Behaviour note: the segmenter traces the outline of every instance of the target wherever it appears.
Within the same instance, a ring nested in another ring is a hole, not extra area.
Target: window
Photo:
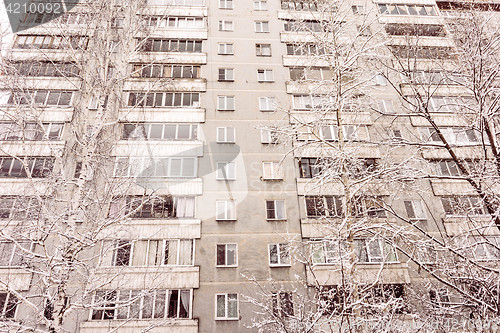
[[[233,31],[234,29],[233,25],[233,21],[224,20],[220,20],[219,23],[219,31]]]
[[[217,165],[217,174],[216,179],[219,180],[235,180],[236,178],[236,173],[235,162],[218,162]]]
[[[316,108],[320,109],[324,109],[329,108],[333,101],[332,96],[324,95],[294,95],[292,100],[293,104],[293,110],[300,110],[307,111],[312,110]]]
[[[70,36],[36,35],[18,35],[16,39],[14,44],[14,48],[27,49],[79,49],[86,50],[88,43],[88,37],[82,36]]]
[[[407,213],[407,215],[410,220],[411,221],[426,220],[426,215],[421,200],[405,200],[404,203],[405,208]]]
[[[326,53],[326,52],[323,46],[311,43],[307,44],[287,44],[287,55],[322,55]]]
[[[271,267],[276,266],[290,266],[291,262],[289,248],[288,249],[288,244],[269,244],[268,248],[269,250],[269,263]]]
[[[290,78],[292,81],[309,80],[332,80],[332,73],[329,68],[313,67],[309,68],[301,67],[291,67],[289,70],[290,74]]]
[[[317,11],[317,3],[312,1],[308,1],[306,2],[302,1],[298,0],[300,1],[281,1],[281,9],[287,10],[304,11]]]
[[[306,213],[307,217],[342,217],[342,200],[341,196],[321,195],[316,196],[305,196]]]
[[[439,306],[449,306],[451,305],[449,296],[448,291],[449,290],[442,288],[444,289],[440,289],[436,290],[435,289],[429,290],[429,297],[432,304]]]
[[[234,111],[235,109],[235,96],[218,96],[218,101],[217,110],[222,111]]]
[[[387,113],[392,113],[394,112],[393,105],[391,100],[379,100],[378,103],[378,110],[382,113],[386,114]]]
[[[262,162],[263,170],[263,174],[262,179],[265,180],[282,180],[283,178],[282,174],[282,170],[279,162]]]
[[[18,241],[14,242],[0,242],[0,266],[5,267],[16,267],[23,266],[28,263],[29,256],[29,252],[32,250],[31,243],[26,241]]]
[[[7,69],[8,73],[21,75],[22,76],[45,77],[73,77],[79,75],[79,70],[78,66],[74,63],[52,62],[44,62],[26,61],[21,62],[16,62],[11,64],[12,68]]]
[[[352,208],[353,216],[356,217],[382,218],[386,218],[386,212],[383,206],[383,201],[381,197],[369,196],[358,196],[353,198],[352,204]]]
[[[259,107],[260,111],[276,111],[277,106],[276,105],[276,98],[274,97],[259,97]]]
[[[156,38],[154,39],[137,39],[137,47],[140,52],[174,52],[193,53],[197,53],[202,52],[202,40],[170,39],[160,39]]]
[[[147,26],[152,27],[166,28],[173,29],[171,28],[188,29],[201,29],[205,27],[203,17],[180,17],[174,16],[170,17],[160,16],[144,16],[143,18]]]
[[[304,157],[299,159],[298,164],[299,162],[300,178],[312,178],[318,175],[322,172],[323,166],[324,168],[323,163],[320,159],[316,158],[304,158]]]
[[[115,290],[97,291],[93,298],[93,304],[91,314],[91,320],[113,320],[136,319],[160,319],[191,318],[190,314],[192,291],[188,289],[158,290]]]
[[[23,220],[27,219],[29,220],[38,218],[40,211],[40,206],[38,201],[36,197],[22,196],[0,196],[0,219],[4,219]]]
[[[432,161],[431,163],[433,170],[437,175],[446,176],[461,176],[462,174],[455,161],[451,160],[443,160],[439,161]]]
[[[386,86],[388,82],[387,81],[386,77],[382,74],[376,74],[373,78],[373,84],[377,86]]]
[[[215,294],[216,300],[216,320],[239,320],[238,305],[238,294],[234,293],[228,293],[224,294]]]
[[[441,200],[444,210],[447,216],[461,216],[482,215],[486,215],[487,213],[483,203],[479,197],[469,196],[452,196],[448,197],[442,197]]]
[[[393,4],[378,4],[380,14],[389,15],[409,15],[432,16],[436,16],[437,12],[434,6],[430,5],[415,5]]]
[[[446,35],[444,28],[445,27],[441,25],[423,24],[385,24],[385,30],[387,34],[395,36],[417,36],[440,37],[445,37]]]
[[[272,293],[272,308],[274,316],[284,318],[289,317],[294,315],[293,298],[291,292],[281,292],[277,293]]]
[[[122,133],[122,140],[197,140],[198,124],[193,124],[181,123],[177,124],[173,123],[127,123],[123,124]]]
[[[396,252],[393,247],[381,239],[354,239],[355,246],[355,250],[358,261],[362,263],[368,263],[391,262],[397,262]]]
[[[256,44],[256,56],[271,56],[271,44]]]
[[[233,9],[233,0],[219,0],[219,8],[222,9]]]
[[[366,14],[366,10],[364,5],[353,5],[352,8],[353,13],[356,15],[361,15]]]
[[[368,37],[372,35],[372,33],[371,29],[369,25],[356,25],[356,26],[359,36],[363,36]]]
[[[284,200],[266,200],[266,216],[267,220],[286,220],[286,217],[285,204]]]
[[[274,81],[273,72],[272,70],[259,69],[257,70],[258,74],[258,81],[261,82],[272,82]]]
[[[194,218],[195,197],[184,196],[174,197],[170,196],[154,197],[130,196],[122,197],[114,198],[110,204],[109,217],[112,218],[120,218],[125,217],[143,219],[172,218]]]
[[[284,25],[284,30],[288,32],[288,31],[295,32],[319,32],[327,30],[327,22],[324,22],[316,20],[303,20],[299,21],[293,20],[285,20]]]
[[[30,104],[36,104],[46,106],[70,106],[72,101],[73,92],[69,91],[57,91],[39,90],[34,91],[29,91],[25,92],[17,91],[13,91],[9,99],[8,103],[13,104],[25,105]]]
[[[20,157],[16,158],[10,157],[0,157],[0,178],[26,178],[29,176],[35,178],[46,178],[50,176],[53,170],[55,158],[51,157]]]
[[[343,125],[342,127],[344,140],[349,140],[368,139],[368,129],[366,126],[348,125]],[[338,125],[329,125],[327,126],[320,126],[320,136],[322,140],[329,141],[338,141]]]
[[[465,128],[459,127],[440,127],[439,129],[441,133],[449,144],[457,144],[476,143],[480,142],[479,133],[472,129]],[[442,142],[438,134],[433,127],[425,127],[423,128],[419,128],[421,139],[425,142],[436,142],[440,143]]]
[[[197,157],[158,157],[154,158],[142,157],[116,157],[113,177],[143,177],[147,178],[154,177],[188,178],[196,177],[197,171]]]
[[[217,250],[216,256],[217,260],[216,265],[219,266],[232,267],[236,267],[237,265],[237,244],[217,244]]]
[[[233,55],[234,53],[234,44],[232,43],[219,43],[218,46],[218,54],[221,55]]]
[[[497,236],[477,236],[475,237],[462,238],[456,241],[463,241],[458,246],[463,247],[463,251],[465,255],[479,261],[483,261],[500,260],[500,238]]]
[[[217,130],[217,142],[220,143],[234,143],[235,141],[235,128],[231,127],[218,127]]]
[[[233,200],[225,200],[223,201],[216,201],[216,219],[217,221],[224,220],[236,220],[236,213],[235,204]]]
[[[200,93],[196,92],[195,93],[189,92],[150,92],[146,93],[142,92],[129,92],[128,106],[133,107],[182,107],[186,108],[191,107],[199,107],[200,97]]]
[[[19,301],[16,296],[10,293],[2,292],[0,292],[0,318],[4,318],[11,319],[15,318],[17,307],[19,303]]]
[[[254,0],[253,3],[253,9],[256,10],[264,11],[267,10],[267,1],[263,0]]]
[[[406,58],[413,59],[417,58],[426,59],[447,59],[455,57],[456,51],[451,47],[429,46],[421,46],[395,45],[391,45],[390,49],[394,56],[400,58]]]
[[[26,141],[57,140],[61,139],[64,123],[42,123],[42,126],[34,122],[24,122],[21,124],[14,122],[0,122],[0,140],[7,141],[15,141],[22,140]]]
[[[254,22],[255,26],[255,32],[260,33],[267,33],[270,31],[269,28],[269,22],[267,21],[256,21]]]
[[[230,68],[219,68],[218,73],[218,81],[234,81],[234,69]]]
[[[167,265],[171,266],[188,265],[193,265],[194,251],[194,239],[168,239],[166,240],[138,240],[134,241],[122,240],[107,240],[103,242],[101,258],[103,266],[162,266]]]
[[[171,78],[177,78],[192,79],[200,77],[200,66],[190,65],[172,65],[150,64],[134,64],[132,74],[133,77],[151,78],[158,78],[162,77]]]
[[[276,129],[272,128],[273,129],[261,129],[261,143],[266,144],[278,144],[279,142],[279,135]]]

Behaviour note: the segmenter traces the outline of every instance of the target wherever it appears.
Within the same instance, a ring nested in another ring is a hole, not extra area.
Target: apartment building
[[[184,332],[305,331],[311,324],[326,330],[331,323],[360,310],[351,306],[363,298],[363,307],[382,308],[402,323],[418,312],[420,321],[428,318],[422,309],[437,308],[444,312],[469,294],[457,295],[450,269],[436,274],[442,252],[467,253],[480,263],[498,259],[498,233],[488,190],[494,184],[469,181],[458,161],[471,164],[484,159],[484,130],[467,122],[471,117],[457,117],[473,100],[471,91],[464,88],[463,77],[451,65],[458,41],[453,22],[475,11],[496,15],[499,4],[470,5],[466,2],[424,0],[328,2],[245,0],[149,0],[125,2],[81,1],[61,16],[47,11],[27,13],[3,58],[0,115],[0,254],[0,331],[97,332]],[[464,238],[457,248],[445,245]],[[44,7],[50,2],[33,2]]]

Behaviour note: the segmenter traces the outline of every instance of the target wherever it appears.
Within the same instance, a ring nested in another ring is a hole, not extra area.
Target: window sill
[[[275,181],[273,182],[279,181],[283,181],[283,178],[268,178],[260,177],[262,181]]]
[[[291,266],[291,264],[286,264],[280,265],[274,264],[270,264],[269,267],[272,268],[290,268]]]
[[[234,80],[218,80],[218,82],[234,82]]]
[[[229,142],[221,141],[217,141],[218,144],[235,144],[235,141]]]
[[[236,268],[239,266],[235,265],[216,265],[216,268]]]
[[[273,83],[276,81],[257,81],[260,83]]]
[[[216,321],[238,321],[241,319],[237,318],[215,318]]]
[[[265,219],[269,222],[285,222],[288,220],[285,218],[281,219]]]
[[[233,112],[236,110],[234,109],[217,109],[217,111],[222,111],[225,112],[223,111]]]
[[[235,222],[238,220],[236,219],[216,219],[217,222]]]

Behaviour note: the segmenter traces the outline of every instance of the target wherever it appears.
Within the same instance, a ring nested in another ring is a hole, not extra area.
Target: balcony
[[[155,320],[126,320],[98,321],[90,321],[81,323],[79,333],[106,333],[112,331],[118,333],[127,333],[140,332],[161,333],[165,332],[174,333],[198,333],[198,321],[195,319],[172,319],[167,321],[163,320],[159,321]]]

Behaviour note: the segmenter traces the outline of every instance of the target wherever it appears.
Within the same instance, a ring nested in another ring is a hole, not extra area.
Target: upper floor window
[[[270,31],[269,28],[269,22],[267,21],[255,21],[254,24],[255,28],[255,32],[260,33],[267,33]]]
[[[17,220],[34,219],[38,218],[41,209],[38,201],[36,197],[22,196],[0,196],[0,219],[10,219]]]
[[[352,5],[351,8],[354,14],[357,15],[362,15],[366,14],[366,6],[364,5]]]
[[[387,34],[395,36],[417,36],[440,37],[445,37],[446,33],[443,25],[416,24],[385,24],[385,30]]]
[[[125,140],[196,140],[197,138],[198,125],[185,123],[186,124],[164,123],[127,123],[123,124],[122,139]]]
[[[258,81],[261,82],[274,82],[274,79],[273,70],[265,69],[258,69],[257,71],[258,77]]]
[[[266,200],[266,216],[267,220],[286,220],[285,200]]]
[[[273,129],[267,128],[269,129],[261,129],[261,143],[266,144],[278,144],[279,142],[279,134],[277,130],[278,129]]]
[[[262,162],[263,170],[263,174],[262,179],[265,180],[283,180],[282,169],[280,166],[280,162]]]
[[[51,157],[20,157],[16,158],[10,157],[0,157],[0,178],[25,178],[29,176],[35,178],[45,178],[50,176],[53,170],[55,158]]]
[[[217,266],[226,267],[236,267],[237,265],[237,244],[217,244],[216,249],[217,253],[216,254],[216,264]]]
[[[460,74],[455,72],[443,71],[413,71],[410,75],[406,75],[402,77],[403,82],[407,83],[411,81],[418,84],[429,84],[452,85],[460,85],[464,83],[464,77]]]
[[[18,104],[23,105],[32,104],[32,103],[44,106],[70,106],[72,103],[73,92],[69,91],[39,90],[33,90],[29,91],[13,91],[9,99],[9,104]]]
[[[217,110],[222,111],[234,111],[235,109],[235,96],[229,96],[223,95],[225,96],[218,96],[217,103]]]
[[[438,46],[423,46],[395,45],[391,45],[390,49],[394,56],[401,59],[440,59],[447,59],[455,57],[456,51],[452,47]]]
[[[81,49],[86,50],[88,43],[88,37],[82,36],[64,36],[42,35],[18,35],[16,39],[14,44],[14,48],[27,49]]]
[[[22,140],[29,141],[52,140],[60,140],[61,138],[62,132],[64,125],[63,123],[44,123],[40,124],[32,122],[28,122],[21,124],[14,122],[0,122],[0,140],[11,141],[17,141]]]
[[[316,108],[326,107],[332,103],[332,96],[326,95],[293,95],[292,103],[294,110],[303,110],[307,111]]]
[[[292,293],[290,292],[281,292],[277,293],[272,293],[272,309],[274,316],[278,317],[283,318],[289,317],[294,315],[294,309]]]
[[[123,240],[107,240],[103,241],[101,255],[102,265],[107,266],[156,266],[171,265],[175,266],[182,265],[193,265],[194,251],[194,239],[167,239],[165,240],[137,240],[133,241]]]
[[[120,289],[118,290],[109,290],[97,291],[93,297],[91,316],[90,320],[109,320],[142,319],[182,319],[191,317],[191,308],[192,290],[188,289],[159,290],[155,289],[141,290],[130,290]]]
[[[359,263],[375,263],[386,262],[384,263],[398,262],[397,256],[394,247],[380,238],[359,238],[354,240],[354,250]],[[314,264],[339,264],[343,261],[349,260],[349,247],[346,240],[340,240],[325,239],[321,240],[312,241],[311,250],[312,260]]]
[[[221,55],[233,55],[234,53],[234,44],[232,43],[219,43],[218,46],[218,54]]]
[[[287,44],[287,55],[322,55],[326,53],[325,49],[323,46],[316,44],[309,43],[307,44]]]
[[[227,20],[219,20],[219,31],[233,31],[234,29],[233,21]]]
[[[235,202],[232,200],[218,200],[220,201],[216,201],[216,220],[219,221],[232,221],[236,220],[236,213]]]
[[[321,174],[322,170],[324,167],[323,162],[318,158],[309,158],[303,157],[298,160],[300,173],[300,178],[313,178],[318,175]]]
[[[456,239],[459,243],[459,247],[462,247],[466,256],[477,260],[482,261],[500,260],[500,237],[496,236],[486,236],[482,235],[480,236],[462,238]]]
[[[200,93],[196,92],[150,92],[146,93],[142,92],[129,92],[128,106],[139,107],[199,107]]]
[[[302,1],[298,0],[290,1],[282,0],[281,3],[281,9],[287,10],[304,11],[317,11],[317,3],[314,1]]]
[[[134,64],[133,68],[132,77],[153,78],[160,78],[164,77],[169,78],[200,78],[200,66],[192,65],[170,65],[154,64],[146,63],[144,64]]]
[[[286,20],[284,23],[284,30],[288,32],[320,32],[325,30],[326,29],[326,25],[324,25],[321,21],[313,20],[303,20],[299,21],[293,20]]]
[[[17,297],[11,293],[5,292],[0,292],[0,318],[13,319],[15,318],[17,307],[19,303],[19,301]]]
[[[256,56],[271,56],[271,44],[256,44]]]
[[[256,10],[263,11],[267,10],[267,1],[265,0],[254,0],[253,3],[253,9]]]
[[[234,69],[230,68],[219,68],[218,71],[218,81],[234,81]]]
[[[342,199],[340,196],[324,195],[317,195],[315,196],[305,196],[305,200],[306,212],[307,217],[342,217]]]
[[[291,261],[290,252],[288,244],[270,244],[268,245],[269,255],[269,264],[271,267],[274,266],[289,266],[291,265]]]
[[[188,17],[176,16],[172,17],[156,16],[145,16],[144,19],[147,26],[153,27],[168,28],[191,29],[200,29],[205,27],[204,22],[204,17]]]
[[[353,140],[368,139],[368,130],[367,126],[361,125],[342,125],[342,132],[344,140]],[[339,129],[337,125],[329,125],[325,126],[320,126],[320,139],[327,141],[338,141]]]
[[[20,241],[12,242],[13,241],[4,242],[0,242],[0,267],[14,267],[23,266],[28,263],[29,254],[32,249],[32,244],[28,241],[24,241]]]
[[[387,216],[384,207],[383,199],[381,197],[371,196],[358,196],[353,198],[351,202],[352,206],[352,212],[354,217],[384,218]]]
[[[404,204],[407,214],[408,218],[412,221],[417,221],[426,220],[426,216],[423,205],[421,200],[417,199],[412,199],[414,200],[404,200]]]
[[[233,0],[219,0],[219,8],[222,9],[232,9],[234,8],[233,4]]]
[[[217,142],[220,143],[234,143],[235,141],[235,128],[231,127],[218,127],[217,130]]]
[[[483,203],[479,197],[461,195],[463,196],[456,196],[442,197],[441,200],[444,210],[447,216],[463,216],[486,215],[487,212]]]
[[[259,97],[259,110],[262,111],[276,111],[277,106],[275,97]]]
[[[198,40],[162,39],[155,38],[153,39],[137,40],[139,51],[144,52],[174,52],[197,53],[202,52],[202,41]]]
[[[234,293],[227,293],[223,294],[215,294],[216,300],[216,313],[215,320],[238,320],[239,316],[238,305],[238,294]]]
[[[435,6],[429,5],[416,5],[410,4],[412,5],[396,4],[378,4],[378,9],[381,14],[390,15],[407,15],[430,16],[434,16],[438,15]]]
[[[204,6],[205,4],[205,0],[147,0],[147,4],[153,6]]]
[[[236,171],[235,162],[217,162],[217,175],[216,179],[219,180],[235,180],[236,178]]]
[[[434,173],[441,176],[460,176],[463,174],[462,173],[455,161],[451,160],[437,160],[435,161],[431,161],[431,166],[433,170]]]
[[[196,177],[197,171],[197,157],[157,157],[153,158],[147,157],[116,157],[113,177],[161,177],[184,178],[191,178]]]
[[[170,196],[145,197],[141,196],[127,196],[125,197],[118,197],[113,199],[110,205],[109,216],[111,218],[115,218],[126,217],[143,219],[156,218],[194,218],[195,197],[183,196],[174,197]]]
[[[303,67],[292,67],[289,69],[290,73],[290,79],[294,81],[303,80],[332,80],[332,73],[329,68],[313,67],[309,68]]]
[[[75,63],[55,62],[22,61],[24,62],[15,62],[11,64],[13,68],[7,68],[8,72],[12,74],[17,74],[23,76],[46,77],[73,77],[78,75],[80,71],[78,66]]]
[[[439,130],[449,144],[458,144],[475,143],[479,143],[478,133],[475,130],[461,127],[441,127]],[[442,142],[438,134],[433,127],[424,127],[419,129],[421,139],[425,142]]]

